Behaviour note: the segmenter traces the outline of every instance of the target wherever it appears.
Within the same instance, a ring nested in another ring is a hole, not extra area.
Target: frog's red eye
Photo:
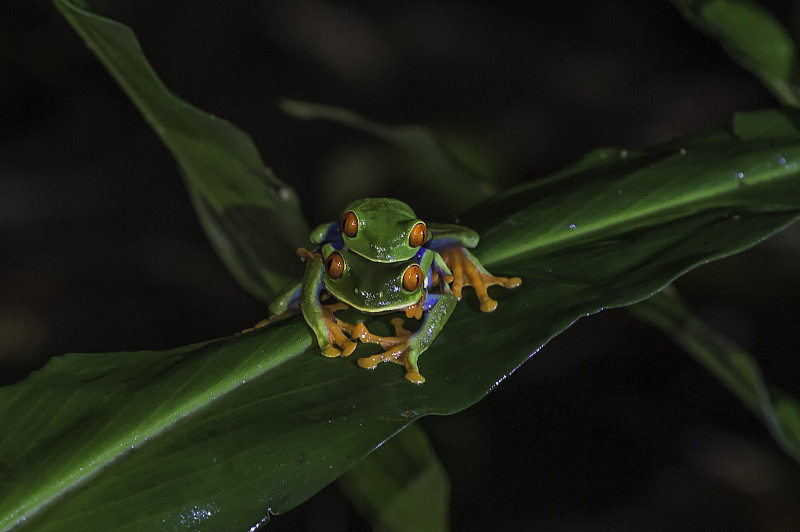
[[[350,211],[344,214],[340,220],[340,228],[343,234],[351,238],[355,237],[358,231],[358,219],[354,212]]]
[[[424,223],[420,222],[415,225],[412,229],[410,233],[409,240],[409,245],[412,247],[418,247],[423,245],[427,241],[428,233],[427,227]]]
[[[422,285],[424,276],[422,270],[419,265],[414,264],[406,269],[403,275],[403,287],[406,291],[413,292]]]
[[[329,276],[333,279],[337,279],[341,277],[345,266],[344,261],[341,255],[337,252],[332,252],[328,257],[325,262],[325,269]]]

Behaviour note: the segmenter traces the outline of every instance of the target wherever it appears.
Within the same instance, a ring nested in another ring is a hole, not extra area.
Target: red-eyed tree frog
[[[300,309],[316,336],[323,355],[330,357],[349,356],[355,349],[357,341],[380,344],[385,351],[377,355],[360,358],[358,362],[361,367],[372,369],[385,360],[406,366],[405,378],[416,384],[425,380],[419,372],[418,358],[436,338],[454,309],[464,286],[474,286],[483,312],[492,312],[498,303],[487,295],[487,288],[493,284],[509,288],[520,286],[519,277],[507,278],[492,276],[468,250],[478,245],[479,235],[471,229],[451,224],[427,224],[418,218],[410,207],[401,201],[385,198],[369,198],[356,201],[346,207],[339,221],[321,225],[312,232],[310,240],[317,247],[314,252],[300,248],[297,253],[308,263],[303,279],[288,286],[278,294],[269,308],[274,316]],[[396,336],[382,337],[371,334],[363,323],[351,324],[338,319],[333,313],[349,306],[369,315],[404,310],[407,318],[423,319],[420,327],[413,333],[404,329],[402,317],[391,319]],[[337,303],[322,305],[325,295],[334,297]]]

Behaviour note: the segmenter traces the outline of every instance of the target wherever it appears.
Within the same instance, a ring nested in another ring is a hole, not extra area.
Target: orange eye
[[[344,214],[340,220],[340,228],[343,234],[351,238],[355,237],[358,231],[358,219],[354,212],[350,211]]]
[[[415,225],[412,229],[410,233],[409,240],[409,245],[412,247],[418,247],[423,245],[427,241],[428,233],[427,227],[424,223],[420,222]]]
[[[332,279],[337,279],[341,277],[344,270],[345,263],[342,257],[338,252],[334,252],[326,259],[325,266],[326,271]]]
[[[424,276],[422,270],[418,265],[414,264],[407,268],[403,275],[403,287],[406,291],[413,292],[422,285]]]

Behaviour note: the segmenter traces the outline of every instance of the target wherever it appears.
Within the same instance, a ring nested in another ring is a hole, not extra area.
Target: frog
[[[427,223],[418,218],[412,209],[404,202],[391,198],[367,198],[354,201],[345,207],[338,221],[321,224],[311,232],[310,241],[318,247],[327,242],[338,248],[345,246],[372,261],[384,263],[408,259],[414,256],[423,245],[435,251],[456,247],[475,248],[480,240],[477,231],[455,224]]]
[[[497,302],[488,295],[487,289],[494,284],[513,289],[522,283],[519,277],[496,277],[489,273],[468,249],[477,246],[480,237],[476,231],[456,224],[427,223],[418,218],[410,206],[393,198],[368,198],[352,202],[344,209],[338,221],[322,224],[311,232],[310,241],[315,247],[313,252],[300,247],[297,254],[307,263],[304,278],[287,286],[275,298],[269,308],[272,316],[267,323],[299,309],[314,332],[322,354],[328,357],[346,357],[354,352],[357,342],[379,344],[384,351],[376,355],[359,358],[358,366],[372,370],[382,362],[391,361],[405,366],[405,379],[419,385],[426,380],[419,372],[418,358],[436,338],[450,317],[466,286],[473,286],[478,297],[481,311],[490,312],[496,310]],[[415,332],[406,330],[402,318],[394,317],[390,322],[394,328],[394,337],[373,335],[362,322],[353,324],[339,319],[334,312],[350,306],[366,316],[404,311],[407,319],[422,320]],[[322,304],[327,299],[335,300],[332,304]]]

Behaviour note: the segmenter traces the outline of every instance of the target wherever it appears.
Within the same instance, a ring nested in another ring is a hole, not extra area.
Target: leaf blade
[[[630,308],[632,313],[641,320],[657,327],[682,347],[701,365],[719,380],[754,414],[766,424],[777,443],[796,461],[800,461],[800,402],[782,390],[776,389],[767,383],[754,357],[719,333],[710,328],[679,299],[673,290],[666,290],[662,293]]]
[[[85,10],[69,0],[53,0],[55,5],[86,43],[136,106],[176,159],[203,225],[217,252],[242,285],[255,296],[266,301],[301,272],[294,255],[296,248],[307,244],[309,228],[302,215],[296,193],[266,168],[251,138],[230,122],[199,110],[172,94],[158,77],[146,59],[134,34],[128,27]],[[257,243],[246,239],[258,229],[263,229]],[[227,240],[220,240],[221,233],[227,235]]]
[[[498,234],[490,246],[481,246],[481,259],[491,263],[501,263],[509,258],[524,255],[534,256],[550,249],[557,250],[597,234],[619,232],[618,228],[633,229],[655,220],[676,219],[712,209],[727,209],[735,216],[735,209],[760,209],[764,199],[753,187],[783,187],[787,194],[781,199],[773,197],[774,207],[793,212],[797,207],[798,191],[795,180],[800,162],[800,149],[795,141],[786,141],[766,148],[762,143],[718,143],[704,147],[653,153],[627,161],[622,159],[593,173],[594,180],[590,183],[579,173],[568,177],[582,183],[574,187],[574,193],[556,195],[555,187],[547,183],[539,185],[535,182],[508,199],[501,197],[484,204],[479,213],[465,215],[466,220],[476,220],[475,224],[492,223],[493,227],[485,232],[486,236]],[[533,228],[524,239],[509,230],[513,226]],[[504,236],[512,234],[515,239],[524,241],[524,247],[515,245]],[[523,208],[515,208],[520,201],[529,203]],[[565,178],[559,187],[569,186]]]
[[[699,29],[717,39],[730,56],[743,67],[761,79],[764,84],[782,104],[796,107],[800,106],[800,88],[797,84],[796,75],[798,65],[796,47],[789,33],[783,25],[778,21],[762,6],[749,0],[672,0],[686,19]]]
[[[449,480],[425,433],[419,425],[414,424],[408,426],[397,435],[385,443],[356,466],[338,479],[337,485],[360,512],[367,517],[375,530],[443,531],[448,530]]]
[[[416,190],[427,190],[429,194],[446,200],[458,212],[462,212],[494,194],[496,190],[492,184],[457,159],[429,129],[413,125],[387,126],[370,121],[351,111],[342,108],[292,100],[284,100],[281,105],[284,112],[296,118],[307,120],[328,120],[364,132],[390,144],[399,152],[405,155],[404,181],[414,184]]]
[[[690,268],[751,245],[796,219],[800,211],[800,169],[778,171],[770,161],[778,145],[791,163],[789,145],[718,137],[696,146],[696,159],[728,149],[748,154],[758,186],[711,186],[694,158],[684,169],[675,163],[674,147],[634,158],[636,165],[588,164],[549,180],[546,187],[528,185],[477,210],[483,238],[476,252],[495,273],[523,276],[519,290],[496,293],[501,305],[493,314],[480,314],[473,294],[469,291],[420,363],[427,383],[416,387],[402,380],[402,368],[387,365],[367,373],[353,361],[320,357],[310,330],[298,315],[262,330],[212,342],[204,352],[180,351],[175,366],[168,366],[169,354],[155,352],[138,357],[123,353],[107,356],[117,373],[102,375],[93,355],[62,357],[18,386],[40,390],[45,376],[59,382],[64,395],[43,400],[33,393],[15,409],[9,406],[14,387],[0,388],[0,422],[16,436],[0,446],[0,456],[39,472],[20,482],[7,482],[0,490],[0,512],[7,526],[28,513],[13,513],[33,497],[48,475],[62,477],[102,454],[80,428],[82,419],[105,420],[89,430],[106,438],[103,448],[127,449],[145,419],[162,409],[177,411],[178,397],[194,409],[127,453],[105,461],[91,482],[76,484],[64,494],[56,490],[38,516],[25,521],[42,529],[63,527],[93,508],[94,525],[109,527],[134,522],[143,527],[179,523],[200,515],[203,528],[219,529],[232,522],[251,526],[267,514],[287,511],[341,474],[389,437],[420,416],[456,413],[481,399],[555,335],[584,315],[645,299]],[[551,209],[549,217],[536,217],[543,203],[568,205],[603,183],[607,194],[615,194],[618,181],[630,184],[632,213],[639,203],[657,207],[664,160],[671,171],[695,171],[694,179],[673,180],[660,208],[646,210],[648,216],[634,227],[605,220],[626,215],[623,207],[614,212],[598,202],[581,215],[604,229],[576,238],[562,238],[538,250],[530,239],[554,233],[563,224],[564,214]],[[68,455],[57,452],[58,428],[26,427],[26,413],[37,411],[37,419],[50,419],[60,405],[73,405],[59,415],[73,438]],[[141,387],[110,393],[106,404],[96,398],[119,378],[138,374]],[[714,178],[736,179],[727,165],[705,169]],[[154,386],[175,392],[175,399],[156,405],[150,402],[167,394]],[[691,200],[717,190],[718,199]],[[34,450],[15,447],[38,441]],[[81,378],[96,375],[89,387]],[[142,489],[131,495],[125,485]],[[362,346],[356,356],[372,353]],[[253,372],[241,379],[242,367]],[[369,322],[373,331],[383,322]],[[686,199],[683,209],[674,202]],[[509,255],[507,245],[519,250]],[[219,390],[203,396],[205,389]]]

